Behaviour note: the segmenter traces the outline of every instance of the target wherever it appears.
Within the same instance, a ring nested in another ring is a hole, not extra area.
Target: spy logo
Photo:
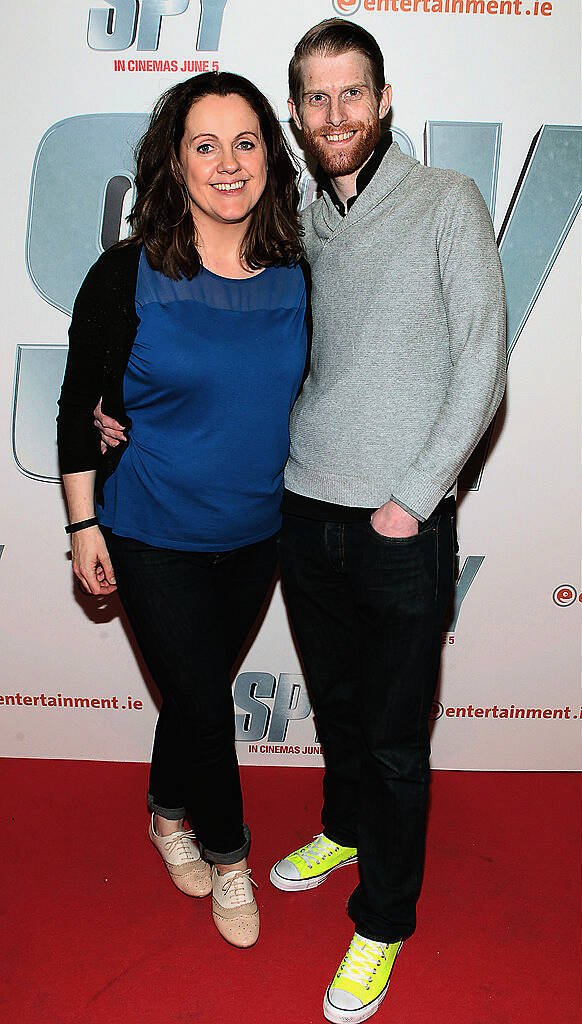
[[[119,51],[129,48],[136,40],[136,50],[141,51],[154,51],[158,49],[162,22],[164,18],[185,14],[189,6],[189,0],[108,0],[107,8],[90,8],[87,35],[87,41],[90,48],[96,50]],[[201,0],[196,50],[213,51],[218,50],[224,9],[228,0]]]
[[[561,585],[553,592],[553,601],[559,606],[564,607],[573,604],[577,596],[577,592],[575,588],[570,585]]]
[[[242,672],[237,676],[234,686],[234,698],[236,709],[236,739],[255,742],[267,736],[268,741],[279,743],[285,742],[289,721],[308,718],[311,711],[311,705],[303,677],[298,674],[280,673],[278,680],[272,674],[264,672]]]
[[[358,11],[361,5],[361,0],[332,0],[332,5],[337,14],[341,16],[352,16]]]

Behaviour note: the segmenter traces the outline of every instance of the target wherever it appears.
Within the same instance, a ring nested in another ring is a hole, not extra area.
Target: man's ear
[[[381,120],[387,115],[392,103],[392,89],[390,85],[386,84],[383,89],[381,94],[379,106],[379,118]]]
[[[288,109],[291,116],[298,129],[302,131],[302,125],[297,108],[291,96],[288,100]]]

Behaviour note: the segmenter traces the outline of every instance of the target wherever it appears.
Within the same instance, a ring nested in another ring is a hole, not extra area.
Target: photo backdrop
[[[395,94],[391,126],[400,147],[430,165],[455,168],[474,177],[489,205],[498,235],[508,294],[509,391],[492,429],[462,474],[459,517],[460,574],[443,647],[443,671],[433,714],[433,764],[437,769],[572,770],[580,767],[580,625],[579,289],[582,144],[578,4],[573,0],[203,0],[35,1],[13,7],[5,25],[4,89],[3,326],[0,348],[3,508],[0,524],[0,586],[3,603],[3,670],[0,685],[1,755],[147,761],[156,714],[153,691],[124,629],[117,601],[89,600],[73,587],[55,445],[56,404],[65,360],[70,310],[83,276],[102,250],[123,235],[133,192],[133,147],[160,92],[185,77],[215,68],[247,74],[270,97],[288,131],[286,68],[295,42],[311,24],[336,14],[357,21],[377,36]],[[322,763],[308,698],[278,586],[264,621],[233,682],[240,761],[251,764],[318,765]],[[302,204],[312,201],[314,184],[305,170],[302,180]]]

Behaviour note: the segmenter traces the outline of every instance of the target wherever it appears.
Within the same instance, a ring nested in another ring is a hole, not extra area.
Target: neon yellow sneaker
[[[313,888],[324,882],[331,872],[340,867],[357,861],[357,849],[338,845],[321,833],[314,837],[313,841],[279,861],[271,868],[270,881],[274,886],[284,891],[300,891]]]
[[[402,941],[391,943],[385,943],[369,940],[356,933],[324,997],[323,1010],[326,1019],[337,1024],[359,1024],[373,1015],[379,1007],[386,994],[395,960],[402,946]]]

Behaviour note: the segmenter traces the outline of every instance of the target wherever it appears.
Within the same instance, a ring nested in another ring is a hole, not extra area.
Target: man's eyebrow
[[[353,82],[342,86],[339,91],[343,92],[349,89],[356,88],[365,88],[369,90],[370,86],[368,82],[362,81],[364,82]],[[330,95],[323,87],[322,89],[313,89],[304,91],[302,95],[304,97],[321,94],[322,95]]]

